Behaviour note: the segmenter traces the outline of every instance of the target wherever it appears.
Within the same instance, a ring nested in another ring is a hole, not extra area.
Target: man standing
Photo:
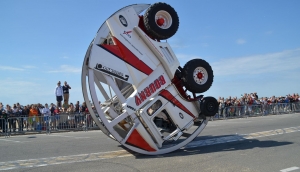
[[[67,84],[66,80],[64,83],[63,90],[64,101],[64,105],[68,105],[69,97],[69,89],[71,89],[71,87]]]
[[[48,104],[46,103],[44,108],[42,109],[42,113],[44,117],[44,123],[45,121],[44,126],[47,132],[49,132],[50,127],[48,126],[50,126],[49,122],[50,120],[51,112],[49,108],[48,109]]]
[[[57,84],[57,87],[55,88],[55,92],[57,103],[57,107],[61,107],[61,101],[63,100],[62,95],[63,97],[63,89],[61,85],[61,84],[60,80]]]

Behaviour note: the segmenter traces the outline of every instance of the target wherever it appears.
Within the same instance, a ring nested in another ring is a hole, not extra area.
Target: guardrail
[[[24,116],[16,117],[0,118],[0,135],[7,137],[14,135],[21,134],[36,133],[44,133],[48,134],[56,132],[67,131],[85,131],[99,129],[96,124],[93,120],[90,114],[71,114],[63,113],[63,114],[52,116],[38,116],[22,117]]]
[[[272,103],[270,104],[265,104],[247,105],[235,106],[223,107],[219,107],[219,112],[212,118],[215,119],[238,118],[239,118],[255,116],[274,115],[282,114],[295,113],[300,112],[300,103]]]

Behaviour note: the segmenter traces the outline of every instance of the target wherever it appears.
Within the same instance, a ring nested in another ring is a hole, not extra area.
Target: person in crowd
[[[254,91],[253,95],[257,100],[259,98],[256,91],[255,93]]]
[[[86,108],[87,110],[86,102],[83,102],[81,106],[79,111],[81,112],[80,115],[80,122],[79,123],[80,127],[84,126],[85,116],[86,118],[86,110],[87,112]]]
[[[62,82],[58,81],[57,86],[55,89],[55,93],[57,104],[56,106],[59,107],[63,106],[61,104],[61,103],[63,99],[63,89],[61,85],[61,83]]]
[[[267,108],[268,104],[267,97],[263,97],[265,98],[262,98],[261,105],[262,103],[262,107],[263,115],[267,115],[269,113]]]
[[[223,110],[224,112],[225,104],[224,97],[221,98],[220,96],[219,105],[219,115],[221,116],[225,115],[222,113],[224,113]]]
[[[228,117],[229,113],[229,108],[232,104],[231,105],[231,100],[229,99],[225,99],[225,117]]]
[[[67,109],[69,124],[69,125],[72,129],[75,125],[75,108],[73,104],[74,103],[70,103],[69,108]]]
[[[81,110],[80,112],[81,106],[80,108],[80,103],[78,100],[75,105],[75,111],[74,109],[75,117],[75,123],[76,127],[79,127],[80,121],[80,116]]]
[[[68,105],[69,103],[69,95],[70,97],[69,93],[69,89],[70,89],[72,88],[68,85],[70,84],[67,84],[67,81],[65,81],[63,87],[62,86],[63,90],[63,94],[64,104]]]
[[[23,125],[27,130],[28,132],[28,120],[30,109],[30,105],[24,106],[24,109],[22,111],[22,119],[25,119],[23,121]]]
[[[2,102],[0,102],[0,131],[3,130],[4,123],[3,112],[4,110]]]
[[[54,111],[56,108],[54,104],[52,102],[50,105],[50,109],[49,107],[51,113],[50,122],[50,126],[54,126],[53,121],[54,123],[54,117],[55,119],[54,115]]]
[[[240,99],[239,98],[237,102],[238,110],[237,115],[240,116],[244,115],[243,114],[244,106],[244,100],[245,99],[241,98]]]
[[[44,121],[43,119],[44,123],[43,126],[45,127],[46,131],[49,131],[49,127],[50,123],[49,125],[51,114],[51,112],[49,108],[48,109],[48,105],[47,102],[42,110],[42,113],[43,117]]]
[[[43,116],[42,111],[44,107],[42,104],[38,103],[37,105],[38,113],[38,117],[39,121],[37,123],[38,125],[37,128],[38,126],[40,131],[42,128],[42,124],[44,123],[44,119]]]
[[[65,103],[64,103],[62,107],[62,112],[67,113],[68,107],[69,109],[69,105]]]
[[[12,128],[14,133],[16,130],[17,117],[19,116],[19,112],[16,104],[13,104],[12,108],[11,109],[12,113],[10,113],[10,116],[8,120],[10,132],[11,132],[11,130]]]
[[[5,108],[3,108],[2,113],[2,117],[1,115],[2,119],[2,131],[3,133],[7,132],[8,127],[8,123],[6,122],[8,119],[10,115],[10,113],[12,113],[10,106],[7,104]]]
[[[86,127],[91,127],[93,122],[91,115],[88,108],[86,106],[84,113],[85,113],[86,123]],[[93,110],[95,108],[93,104],[92,107]]]
[[[38,115],[39,112],[37,111],[39,111],[37,107],[37,105],[32,105],[29,112],[29,125],[31,129],[31,130],[35,130],[36,128],[37,123],[39,122]]]
[[[56,108],[54,104],[52,102],[50,105],[50,108],[49,108],[51,112],[51,115],[53,115],[54,111]]]
[[[252,107],[254,98],[253,100],[253,94],[252,93],[248,95],[247,102],[249,115],[253,114],[252,113]]]
[[[24,119],[22,115],[23,114],[23,110],[24,110],[22,106],[18,103],[16,104],[17,106],[17,118],[18,130],[19,132],[23,131],[23,127]]]
[[[5,110],[5,112],[7,116],[7,130],[8,128],[10,133],[13,125],[13,120],[14,116],[13,111],[11,106],[7,104]]]
[[[54,124],[52,127],[53,129],[58,130],[59,121],[60,117],[60,113],[61,113],[60,109],[57,105],[53,113],[53,118],[52,118],[54,122],[53,124]]]

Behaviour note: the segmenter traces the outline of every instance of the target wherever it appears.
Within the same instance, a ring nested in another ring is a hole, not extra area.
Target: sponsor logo
[[[125,31],[124,30],[123,34],[127,35],[130,39],[131,37],[130,33],[133,31]]]
[[[179,116],[182,120],[184,117],[182,113],[179,113]]]
[[[139,92],[135,97],[135,102],[137,106],[138,106],[148,98],[160,88],[162,88],[160,87],[166,83],[166,82],[162,74],[161,76],[160,76],[151,83],[150,83],[148,87],[144,88],[143,91]]]
[[[119,19],[121,23],[124,27],[127,27],[128,25],[127,20],[125,19],[126,18],[121,15],[119,15]]]
[[[128,105],[127,104],[127,108],[132,109],[130,110],[136,111],[136,109]]]
[[[96,64],[95,70],[96,69],[103,72],[111,75],[115,77],[123,80],[128,81],[129,75],[126,75],[121,72],[118,71],[114,69],[112,69],[108,67],[104,66],[101,64]]]

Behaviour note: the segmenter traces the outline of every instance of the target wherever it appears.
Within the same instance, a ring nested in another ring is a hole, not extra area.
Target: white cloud
[[[13,67],[9,66],[0,66],[0,70],[11,71],[24,71],[24,69],[20,68]]]
[[[236,42],[237,44],[241,45],[246,43],[246,40],[242,39],[237,39]]]
[[[1,101],[5,104],[10,104],[18,102],[22,104],[23,105],[34,103],[43,103],[55,100],[54,95],[54,87],[49,89],[48,82],[46,85],[45,82],[47,81],[39,82],[35,81],[30,78],[26,78],[28,79],[26,80],[4,79],[0,80],[1,96]],[[53,97],[52,99],[50,98]]]
[[[3,93],[8,93],[13,96],[23,94],[29,95],[27,94],[31,93],[36,92],[36,89],[38,85],[37,83],[28,81],[20,81],[12,79],[7,79],[3,80],[0,80],[0,84],[1,90]],[[20,89],[21,88],[23,89]],[[25,90],[27,91],[24,91]]]
[[[65,59],[69,59],[69,57],[68,56],[64,56],[61,58]]]
[[[217,76],[229,75],[250,74],[258,74],[269,73],[274,72],[274,76],[280,72],[288,71],[300,68],[298,63],[300,56],[300,48],[297,49],[283,51],[281,52],[273,53],[243,57],[233,58],[229,58],[223,59],[217,62],[212,63],[211,66],[213,67],[214,73]]]
[[[24,65],[23,68],[29,69],[33,69],[38,68],[36,66],[26,65]]]
[[[61,65],[59,69],[55,70],[48,71],[48,73],[81,73],[81,68],[79,68],[67,65]]]

